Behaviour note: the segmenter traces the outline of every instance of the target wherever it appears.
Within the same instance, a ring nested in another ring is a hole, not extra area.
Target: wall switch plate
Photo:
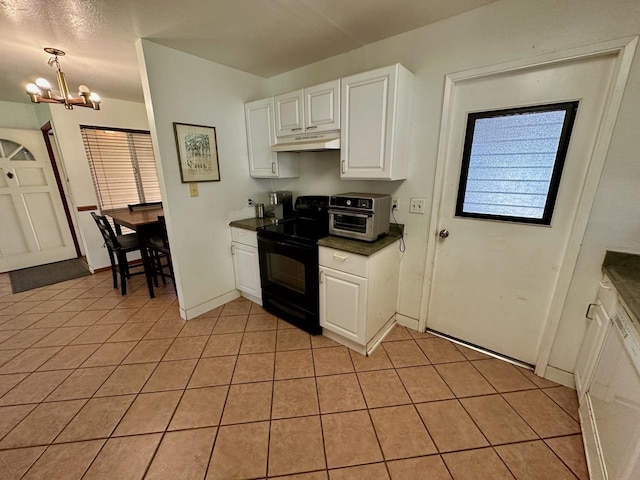
[[[392,211],[399,211],[399,199],[396,197],[392,197],[391,205]]]
[[[410,201],[410,206],[409,211],[410,213],[423,214],[425,213],[425,208],[426,200],[424,199],[411,198]]]
[[[190,197],[197,197],[199,196],[198,189],[198,184],[196,183],[189,183],[189,189]]]

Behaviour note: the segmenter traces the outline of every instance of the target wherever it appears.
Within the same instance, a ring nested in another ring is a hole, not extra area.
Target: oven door
[[[313,334],[320,333],[318,310],[318,251],[316,245],[307,245],[287,240],[278,240],[258,235],[258,244],[263,302],[263,308],[269,312]]]

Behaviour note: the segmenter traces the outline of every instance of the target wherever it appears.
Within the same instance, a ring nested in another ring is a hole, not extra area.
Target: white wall
[[[611,0],[604,5],[600,0],[541,0],[534,2],[526,0],[503,0],[434,24],[408,32],[270,79],[271,93],[277,94],[366,70],[399,62],[415,74],[415,81],[408,180],[394,183],[339,181],[337,154],[315,153],[304,154],[307,160],[301,160],[300,179],[275,181],[278,188],[289,188],[299,193],[329,193],[359,190],[390,193],[401,198],[398,221],[407,225],[407,249],[401,267],[399,313],[415,318],[419,318],[429,215],[408,214],[408,198],[413,197],[426,198],[429,213],[432,197],[445,74],[531,57],[559,50],[640,34],[640,3],[636,0]],[[563,314],[561,324],[549,365],[572,372],[585,327],[584,310],[593,299],[605,250],[610,247],[640,252],[640,169],[637,113],[640,109],[640,62],[636,57],[633,66],[595,203]]]
[[[249,217],[254,210],[246,208],[248,196],[259,194],[262,198],[270,188],[269,181],[252,179],[249,175],[244,116],[244,102],[266,95],[266,81],[261,78],[159,45],[146,40],[139,40],[137,46],[143,86],[153,140],[171,247],[180,307],[184,316],[190,318],[236,296],[230,242],[229,220],[240,216]],[[199,197],[190,198],[188,184],[181,184],[173,127],[173,122],[212,126],[216,127],[221,182],[198,183]]]
[[[30,103],[21,103],[0,101],[0,128],[34,129],[40,129],[41,124],[39,122],[34,109],[34,105]]]
[[[118,128],[148,130],[149,126],[144,104],[104,98],[99,111],[77,107],[70,111],[59,105],[38,105],[34,108],[46,109],[49,113],[63,164],[69,180],[67,185],[70,192],[68,200],[72,213],[76,218],[79,229],[79,240],[82,244],[89,266],[94,269],[110,266],[109,259],[101,235],[92,218],[89,211],[77,212],[78,207],[98,205],[98,201],[83,143],[80,131],[80,125],[87,125]],[[40,119],[46,114],[39,114]]]

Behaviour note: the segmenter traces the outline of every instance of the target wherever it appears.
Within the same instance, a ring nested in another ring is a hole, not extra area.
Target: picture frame
[[[181,183],[208,182],[220,181],[219,158],[218,160],[216,128],[214,127],[173,122],[181,179]]]

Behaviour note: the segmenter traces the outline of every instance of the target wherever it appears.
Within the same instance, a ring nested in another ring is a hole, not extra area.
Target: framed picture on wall
[[[182,183],[205,182],[220,181],[220,175],[217,149],[216,128],[212,127],[179,123],[175,122],[173,123],[176,142],[181,178]]]

